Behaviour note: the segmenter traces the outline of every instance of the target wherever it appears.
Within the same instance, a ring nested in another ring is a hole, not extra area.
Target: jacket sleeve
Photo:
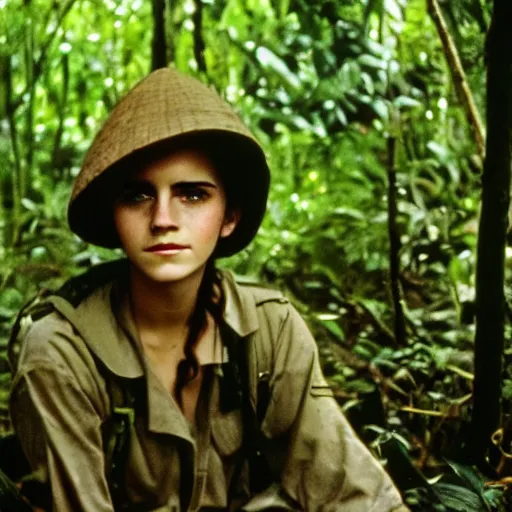
[[[26,455],[37,478],[50,485],[54,512],[114,512],[105,476],[101,429],[102,408],[97,384],[89,367],[95,363],[82,359],[77,351],[72,348],[77,340],[71,341],[71,337],[76,335],[65,321],[53,318],[46,318],[33,325],[24,342],[13,384],[10,402],[10,407],[13,423]]]
[[[339,408],[323,376],[319,362],[316,344],[303,320],[293,307],[286,305],[287,313],[277,322],[272,322],[266,334],[277,340],[273,345],[273,365],[270,379],[271,399],[262,424],[262,431],[272,447],[267,458],[271,459],[277,453],[283,453],[280,469],[280,492],[290,497],[304,510],[310,511],[377,512],[407,511],[398,492],[387,474],[356,435]],[[276,315],[267,311],[267,317]]]

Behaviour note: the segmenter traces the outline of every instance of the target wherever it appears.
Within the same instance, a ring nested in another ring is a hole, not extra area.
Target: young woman
[[[172,69],[161,69],[146,77],[118,104],[91,146],[75,185],[69,207],[70,228],[86,241],[105,247],[122,247],[128,260],[95,269],[25,311],[10,350],[15,375],[10,406],[13,423],[36,478],[49,488],[52,511],[61,512],[240,510],[289,510],[361,512],[407,510],[388,476],[356,437],[334,401],[320,370],[315,343],[298,313],[279,292],[237,284],[229,273],[215,271],[214,260],[241,251],[253,238],[264,214],[270,174],[261,147],[225,102],[203,84]]]

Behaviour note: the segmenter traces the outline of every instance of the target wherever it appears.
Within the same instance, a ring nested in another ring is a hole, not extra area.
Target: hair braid
[[[222,321],[225,301],[220,284],[220,277],[215,266],[213,258],[208,261],[198,292],[196,303],[193,311],[188,320],[188,333],[184,349],[185,359],[178,364],[175,388],[175,396],[181,408],[182,406],[182,394],[183,388],[197,376],[199,371],[199,365],[194,350],[198,340],[201,335],[207,327],[207,313],[211,314],[217,324]]]

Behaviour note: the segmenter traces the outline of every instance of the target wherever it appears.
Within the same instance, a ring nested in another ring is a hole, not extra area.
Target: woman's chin
[[[145,280],[164,285],[166,284],[171,285],[186,282],[193,280],[201,279],[204,271],[204,265],[198,266],[194,266],[172,263],[167,263],[165,264],[147,266],[135,266],[137,273]]]

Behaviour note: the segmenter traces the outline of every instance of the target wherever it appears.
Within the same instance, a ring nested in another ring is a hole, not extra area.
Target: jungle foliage
[[[326,372],[341,405],[357,430],[382,458],[414,510],[509,510],[508,486],[511,481],[509,415],[512,408],[511,329],[506,325],[502,384],[504,428],[493,433],[498,453],[477,469],[470,464],[469,428],[471,419],[475,320],[475,264],[483,155],[474,123],[468,115],[431,12],[432,3],[438,7],[453,42],[477,113],[485,113],[485,42],[492,12],[490,1],[374,0],[337,2],[329,0],[213,0],[0,0],[0,347],[6,346],[9,329],[20,306],[42,288],[55,287],[68,277],[118,254],[82,243],[66,227],[66,206],[72,183],[88,145],[118,98],[153,67],[169,63],[215,86],[235,107],[267,149],[273,176],[267,216],[256,240],[242,253],[221,264],[286,290],[315,332]],[[0,405],[4,428],[8,428],[6,401],[10,377],[4,351],[0,360]],[[511,250],[507,248],[505,264],[506,296],[510,295]]]

